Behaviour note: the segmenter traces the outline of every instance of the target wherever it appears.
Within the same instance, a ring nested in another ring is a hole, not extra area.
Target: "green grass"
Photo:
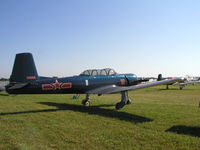
[[[193,149],[197,150],[200,149],[200,108],[198,107],[200,100],[200,85],[191,85],[182,90],[178,90],[178,87],[172,85],[170,90],[163,90],[165,86],[155,87],[129,92],[129,95],[133,102],[131,105],[127,105],[123,109],[116,111],[114,105],[121,99],[119,94],[99,96],[91,95],[92,107],[85,107],[81,106],[81,101],[85,95],[80,96],[79,100],[72,100],[70,95],[24,95],[8,96],[4,93],[0,93],[0,150],[14,149],[15,150],[40,150],[49,149],[47,150],[80,149],[94,150],[101,149],[115,149],[119,150],[124,149],[153,149],[157,150],[164,149]]]

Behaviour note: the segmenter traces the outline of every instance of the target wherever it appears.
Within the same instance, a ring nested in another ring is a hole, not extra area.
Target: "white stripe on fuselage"
[[[89,84],[88,80],[85,80],[85,81],[86,86],[90,85]]]

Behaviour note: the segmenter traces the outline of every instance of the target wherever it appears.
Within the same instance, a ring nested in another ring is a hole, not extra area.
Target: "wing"
[[[180,78],[176,78],[174,79],[169,79],[158,81],[153,82],[145,84],[141,84],[130,86],[121,86],[111,85],[105,86],[91,90],[90,90],[85,93],[90,94],[109,94],[116,93],[124,91],[134,90],[148,87],[160,85],[165,84],[170,84],[182,81],[184,79]]]
[[[3,85],[1,88],[0,86],[0,91],[5,91],[5,87]]]

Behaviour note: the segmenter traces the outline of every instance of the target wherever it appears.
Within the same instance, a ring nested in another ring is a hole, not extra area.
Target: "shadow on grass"
[[[175,87],[167,89],[165,88],[157,89],[160,91],[184,91],[182,90],[191,91],[195,89],[190,89],[186,87],[188,86],[185,87],[181,90],[180,89],[178,86],[177,88]]]
[[[163,88],[161,89],[157,89],[160,91],[164,90],[168,91],[175,90],[181,90],[178,88],[173,88],[165,89],[167,88]]]
[[[176,125],[178,126],[174,126],[166,130],[166,132],[173,132],[179,134],[183,134],[192,136],[196,137],[200,137],[200,127],[185,126],[183,125]]]
[[[90,106],[95,108],[96,107],[111,107],[116,105],[113,104],[101,104],[103,105],[98,105],[92,106]]]
[[[69,104],[62,103],[46,102],[40,102],[39,104],[51,106],[58,107],[54,109],[35,110],[28,111],[16,112],[0,113],[0,116],[11,115],[24,114],[33,113],[50,112],[61,111],[70,110],[72,111],[86,113],[92,115],[97,115],[105,117],[113,118],[117,119],[134,123],[139,123],[153,121],[153,120],[148,118],[136,115],[131,114],[124,112],[119,112],[114,110],[102,108],[99,107],[109,107],[114,105],[102,105],[86,107],[85,106]]]

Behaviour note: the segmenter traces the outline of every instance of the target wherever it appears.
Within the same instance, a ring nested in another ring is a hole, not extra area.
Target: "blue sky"
[[[156,76],[161,73],[165,76],[183,76],[187,74],[200,76],[199,66],[200,62],[199,55],[200,57],[200,1],[188,0],[107,0],[11,0],[0,0],[0,77],[9,77],[12,70],[15,54],[22,52],[30,52],[33,54],[39,75],[52,76],[62,76],[76,75],[86,69],[111,67],[120,73],[134,73],[140,76]]]

